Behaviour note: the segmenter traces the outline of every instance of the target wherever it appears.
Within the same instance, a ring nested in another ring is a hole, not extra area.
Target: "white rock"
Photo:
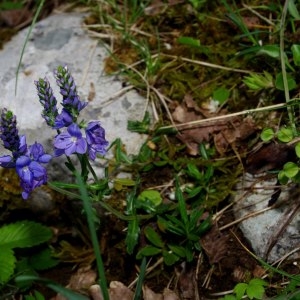
[[[276,184],[276,178],[265,180],[261,177],[255,177],[246,173],[244,177],[238,186],[238,191],[233,200],[237,202],[234,207],[235,218],[238,219],[250,216],[239,224],[239,226],[245,236],[250,242],[255,253],[261,258],[265,259],[269,262],[273,262],[278,260],[298,247],[299,247],[300,233],[299,229],[300,215],[299,210],[295,215],[290,221],[285,229],[281,233],[281,229],[289,217],[297,206],[298,198],[295,194],[295,187],[283,189],[277,201],[278,207],[272,208],[257,215],[252,215],[258,212],[267,209],[269,200],[274,192],[273,188]],[[293,258],[300,257],[299,252],[292,256]]]
[[[60,102],[61,98],[53,76],[53,71],[59,65],[67,65],[77,84],[77,90],[82,100],[86,101],[91,90],[91,85],[95,86],[95,97],[82,112],[81,117],[87,121],[92,120],[100,120],[106,131],[107,140],[111,142],[120,137],[125,144],[128,153],[137,153],[145,137],[127,130],[127,123],[128,119],[142,120],[146,107],[146,100],[132,90],[107,103],[106,100],[112,97],[122,89],[122,82],[115,76],[107,76],[104,72],[104,58],[108,55],[104,47],[99,45],[96,40],[90,39],[81,26],[84,15],[71,13],[51,16],[37,23],[31,34],[30,39],[25,49],[17,84],[17,93],[15,94],[16,71],[22,48],[24,44],[28,29],[19,32],[0,52],[0,66],[1,78],[0,87],[1,93],[0,108],[6,107],[14,112],[17,116],[19,130],[20,134],[26,134],[28,144],[38,141],[42,143],[49,141],[57,132],[47,127],[41,116],[41,106],[38,100],[34,81],[46,76],[49,80],[54,91],[56,98]],[[0,148],[2,154],[4,148]]]

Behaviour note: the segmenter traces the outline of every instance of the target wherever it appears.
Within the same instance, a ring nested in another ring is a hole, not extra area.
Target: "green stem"
[[[82,201],[83,201],[83,205],[85,212],[87,216],[87,220],[90,233],[94,251],[96,259],[98,272],[100,279],[99,279],[103,297],[104,300],[109,300],[109,296],[106,279],[104,266],[103,263],[98,240],[95,225],[93,219],[93,214],[92,207],[85,184],[82,179],[80,175],[76,172],[75,174],[78,183]]]
[[[286,62],[284,48],[284,40],[285,24],[287,12],[288,4],[289,0],[285,0],[285,2],[282,13],[280,24],[280,55],[281,65],[283,80],[284,90],[286,103],[288,103],[291,101],[289,93],[288,83],[286,69]],[[297,131],[295,123],[294,114],[294,110],[292,106],[288,104],[287,109],[288,115],[291,127],[292,127],[293,133],[295,137],[297,135]]]

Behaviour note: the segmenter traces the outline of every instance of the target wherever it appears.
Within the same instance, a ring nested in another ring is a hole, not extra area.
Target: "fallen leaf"
[[[181,265],[181,270],[177,270],[176,275],[178,276],[178,280],[177,284],[181,299],[195,299],[195,295],[196,287],[195,289],[196,282],[195,271],[193,267],[185,262],[184,261]]]
[[[119,299],[126,300],[132,300],[134,296],[134,293],[127,287],[122,283],[118,281],[113,281],[110,283],[109,292],[110,300],[121,300]]]
[[[227,250],[228,244],[227,246],[228,236],[223,234],[219,231],[219,230],[215,224],[201,239],[201,245],[209,259],[209,261],[211,265],[215,264],[219,262],[226,256]]]
[[[87,290],[89,287],[95,283],[97,276],[97,275],[95,271],[91,269],[91,266],[87,266],[85,267],[79,268],[76,273],[71,276],[69,283],[66,287],[77,291],[83,290]]]
[[[173,291],[167,288],[165,288],[163,292],[163,300],[180,300],[179,296]]]
[[[233,147],[236,147],[237,143],[245,140],[256,131],[256,127],[252,118],[250,117],[245,118],[237,117],[234,117],[212,122],[203,123],[196,128],[186,129],[182,129],[177,136],[182,142],[186,144],[188,153],[195,156],[199,154],[199,143],[208,142],[213,137],[214,144],[219,154],[224,155],[227,151]],[[172,115],[175,122],[182,124],[213,117],[225,115],[228,111],[224,110],[219,111],[218,114],[209,112],[210,111],[199,107],[190,94],[186,94],[181,104],[177,104],[174,108]]]
[[[264,145],[259,149],[249,155],[246,161],[245,168],[248,173],[255,174],[260,173],[274,169],[281,169],[287,161],[296,161],[296,156],[295,151],[293,145],[280,144],[270,143],[271,144]]]
[[[143,296],[144,300],[163,300],[163,296],[162,294],[158,294],[153,291],[146,285],[144,285],[143,288]]]

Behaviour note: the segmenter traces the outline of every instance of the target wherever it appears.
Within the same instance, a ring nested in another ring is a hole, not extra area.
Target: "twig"
[[[220,116],[218,116],[210,118],[198,120],[193,121],[179,124],[176,124],[176,128],[182,130],[183,129],[187,129],[200,126],[209,126],[211,122],[216,122],[225,119],[232,118],[237,116],[250,114],[263,111],[270,110],[278,109],[286,107],[288,105],[285,103],[281,103],[279,104],[273,105],[265,107],[258,108],[246,110],[238,112]],[[166,129],[175,128],[173,125],[170,125],[166,126],[160,127],[161,130]]]

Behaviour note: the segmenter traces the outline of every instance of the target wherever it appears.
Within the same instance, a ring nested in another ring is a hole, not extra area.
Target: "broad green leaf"
[[[46,248],[41,251],[33,256],[32,255],[29,259],[29,263],[32,268],[36,270],[45,270],[56,266],[59,262],[60,261],[52,257],[52,253],[50,248]]]
[[[277,138],[282,142],[287,143],[291,141],[294,137],[293,130],[291,128],[287,127],[283,127],[281,128],[280,128],[277,134]]]
[[[235,296],[231,295],[226,295],[220,300],[237,300],[237,298]]]
[[[139,251],[136,256],[137,259],[140,259],[145,256],[154,256],[162,252],[162,250],[156,247],[149,245],[146,246]]]
[[[294,63],[296,66],[300,66],[300,45],[298,45],[294,44],[293,46],[292,44],[291,50],[293,55],[293,59]]]
[[[300,158],[300,142],[298,142],[295,147],[295,151],[298,158]]]
[[[16,258],[15,258],[13,250],[9,247],[5,246],[1,246],[0,257],[0,285],[1,285],[7,282],[10,278],[13,275],[16,262]]]
[[[247,295],[250,299],[262,299],[265,291],[264,287],[260,285],[254,285],[256,286],[249,285],[246,291]]]
[[[164,246],[164,244],[161,238],[153,228],[149,226],[147,226],[144,230],[145,235],[148,240],[155,246],[159,248],[163,248]]]
[[[283,75],[282,73],[278,73],[275,80],[275,87],[279,90],[284,91]],[[293,76],[289,74],[287,74],[287,78],[288,90],[290,91],[296,88],[297,86],[297,84]]]
[[[285,174],[285,173],[282,169],[278,174],[278,179],[280,183],[280,184],[285,185],[288,183],[289,179]]]
[[[271,128],[264,128],[266,129],[262,129],[264,130],[262,131],[260,136],[262,141],[267,142],[265,141],[270,141],[275,135],[275,133],[273,129]]]
[[[246,292],[249,298],[252,299],[261,299],[263,298],[264,290],[265,292],[264,286],[268,284],[263,280],[259,278],[253,278],[255,279],[251,279],[248,285]]]
[[[152,206],[157,206],[162,203],[162,198],[160,194],[157,190],[144,190],[138,197],[138,201],[142,201],[144,202],[148,200],[149,201],[154,205]]]
[[[260,278],[253,278],[249,281],[248,285],[254,285],[252,286],[258,285],[263,286],[267,286],[268,284],[266,281]]]
[[[291,178],[295,177],[299,171],[299,169],[298,165],[292,162],[289,162],[285,163],[285,164],[283,168],[284,173],[286,177]]]
[[[0,229],[0,247],[20,248],[31,247],[40,244],[49,240],[52,236],[52,231],[47,227],[35,222],[25,220],[11,224],[2,226]]]
[[[234,288],[234,290],[233,290],[236,295],[236,298],[239,300],[243,297],[245,293],[248,286],[246,283],[238,283]]]
[[[221,87],[219,88],[213,92],[213,96],[212,96],[214,100],[218,101],[221,105],[222,104],[228,99],[230,95],[230,91],[226,88],[225,87]]]

